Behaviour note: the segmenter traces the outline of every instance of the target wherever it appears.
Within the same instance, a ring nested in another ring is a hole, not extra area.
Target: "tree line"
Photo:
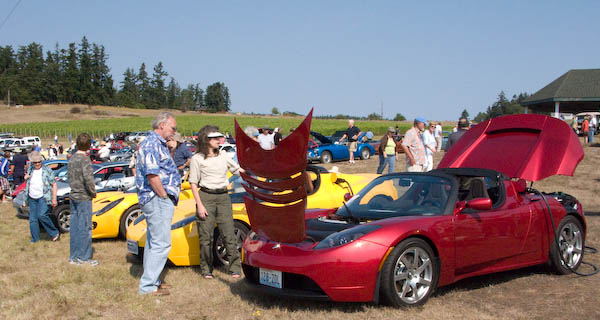
[[[217,112],[229,111],[231,103],[228,89],[222,81],[211,84],[204,90],[197,84],[190,84],[183,89],[172,76],[167,83],[168,73],[161,62],[154,66],[150,75],[146,70],[146,66],[143,62],[138,69],[127,68],[123,74],[123,79],[116,88],[107,63],[108,55],[103,45],[91,43],[84,36],[79,44],[70,43],[67,48],[60,48],[57,43],[54,49],[45,52],[40,44],[34,42],[20,47],[15,51],[12,46],[0,46],[0,98],[8,104],[17,104],[32,105],[44,103],[56,104],[69,103],[95,105],[108,105],[150,109],[167,108],[185,110],[198,110]]]

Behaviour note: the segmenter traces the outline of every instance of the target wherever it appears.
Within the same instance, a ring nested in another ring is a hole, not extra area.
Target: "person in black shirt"
[[[344,134],[338,141],[341,142],[344,138],[348,138],[349,161],[349,163],[354,163],[354,153],[357,149],[357,142],[358,136],[362,133],[358,127],[354,126],[354,121],[355,120],[351,119],[348,122],[348,128]]]
[[[28,158],[26,154],[26,151],[19,148],[15,148],[14,151],[13,159],[12,163],[13,167],[13,183],[15,187],[21,185],[24,181],[25,171]]]
[[[470,124],[467,118],[461,117],[458,122],[457,127],[457,131],[449,135],[445,150],[446,152],[450,150],[452,146],[456,144],[460,138],[464,135],[469,128]]]
[[[274,133],[274,138],[273,136],[274,141],[274,145],[277,146],[278,144],[282,139],[282,134],[280,133],[281,129],[279,128],[275,128]]]

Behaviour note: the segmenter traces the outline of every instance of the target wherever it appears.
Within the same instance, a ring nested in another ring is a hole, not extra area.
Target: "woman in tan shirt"
[[[227,189],[228,185],[227,170],[234,174],[245,171],[224,153],[219,153],[219,140],[224,135],[218,132],[218,127],[212,126],[205,126],[198,132],[198,149],[196,154],[191,158],[189,180],[197,208],[197,214],[201,220],[198,226],[199,231],[201,257],[200,266],[202,274],[205,279],[212,279],[213,253],[212,249],[213,243],[214,226],[215,222],[224,238],[226,249],[226,256],[229,263],[229,271],[233,278],[239,278],[241,274],[241,264],[235,235],[231,201]]]

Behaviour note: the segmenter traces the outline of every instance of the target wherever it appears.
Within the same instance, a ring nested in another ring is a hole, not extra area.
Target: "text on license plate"
[[[128,252],[129,252],[133,254],[138,255],[138,245],[136,241],[131,240],[127,240],[127,246]]]
[[[259,270],[259,280],[260,284],[282,289],[282,272],[280,271],[273,270],[261,268]]]

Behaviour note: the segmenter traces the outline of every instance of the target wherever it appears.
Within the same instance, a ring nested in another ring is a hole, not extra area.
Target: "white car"
[[[233,159],[236,155],[236,145],[234,144],[226,143],[219,145],[219,152],[226,152],[226,153],[229,157]]]

